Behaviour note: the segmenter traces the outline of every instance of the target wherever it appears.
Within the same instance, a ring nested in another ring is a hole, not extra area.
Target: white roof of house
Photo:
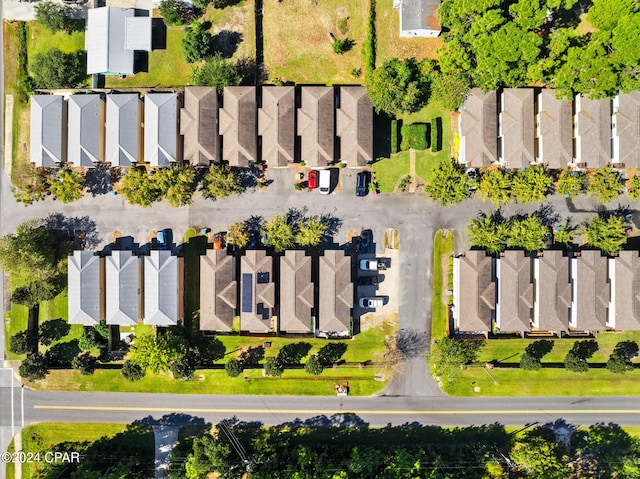
[[[177,161],[177,137],[178,133],[177,112],[177,95],[173,93],[150,93],[144,96],[144,161],[152,166],[165,167]]]
[[[90,167],[94,166],[94,162],[100,162],[102,156],[100,150],[100,114],[102,106],[102,101],[99,94],[89,94],[85,95],[78,94],[69,96],[68,105],[68,147],[67,162],[72,163],[76,166]]]
[[[99,323],[100,319],[100,258],[90,251],[74,251],[74,254],[68,258],[68,320],[70,324],[79,324],[90,326]]]
[[[130,251],[123,251],[117,250],[105,258],[106,300],[106,324],[133,325],[138,323],[139,313],[138,301],[139,295],[139,259]]]
[[[30,160],[37,167],[52,167],[64,161],[63,152],[63,130],[65,126],[63,119],[65,103],[63,97],[59,95],[32,95],[31,100],[30,141]]]
[[[144,323],[159,326],[166,326],[177,325],[179,318],[179,262],[178,257],[172,256],[170,250],[152,250],[149,256],[144,256]]]
[[[108,94],[106,102],[106,134],[105,161],[111,163],[112,166],[120,166],[127,167],[138,161],[139,133],[139,102],[137,92],[128,94]]]
[[[150,16],[125,17],[125,49],[129,50],[150,51],[152,50],[152,20]]]

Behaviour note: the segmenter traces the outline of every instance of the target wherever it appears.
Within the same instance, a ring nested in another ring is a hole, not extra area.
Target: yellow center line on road
[[[35,409],[93,411],[120,411],[143,412],[173,412],[196,413],[259,413],[282,414],[341,414],[345,413],[362,415],[366,414],[375,415],[462,415],[533,414],[640,414],[640,409],[581,409],[535,410],[450,410],[446,411],[440,410],[435,411],[423,410],[335,410],[283,409],[263,409],[201,408],[159,408],[115,406],[75,406],[53,405],[34,405]]]

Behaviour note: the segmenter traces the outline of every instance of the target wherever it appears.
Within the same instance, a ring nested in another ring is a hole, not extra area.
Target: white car
[[[384,304],[384,299],[381,297],[363,297],[359,299],[359,303],[360,307],[365,308],[373,308],[382,307]]]
[[[361,259],[360,262],[360,269],[364,271],[377,271],[378,269],[378,262],[375,258],[373,259]]]

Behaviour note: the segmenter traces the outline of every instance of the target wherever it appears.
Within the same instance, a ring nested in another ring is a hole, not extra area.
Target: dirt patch
[[[397,327],[397,313],[386,315],[375,313],[368,313],[361,316],[360,321],[360,325],[361,331],[365,331],[369,329],[373,329],[378,327],[386,322],[394,326],[394,332]]]

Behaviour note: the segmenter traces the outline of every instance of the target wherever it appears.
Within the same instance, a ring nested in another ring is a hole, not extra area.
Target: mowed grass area
[[[441,229],[435,233],[433,242],[434,248],[433,266],[434,268],[433,278],[432,311],[431,320],[432,328],[431,335],[432,339],[437,339],[445,337],[447,333],[448,317],[447,297],[445,296],[448,277],[448,266],[447,259],[453,252],[453,234],[448,231],[444,237]]]
[[[375,178],[378,183],[379,187],[381,193],[392,193],[397,183],[400,178],[409,174],[410,168],[410,160],[409,151],[401,152],[389,158],[382,159],[377,161],[372,164],[372,169],[375,174]]]
[[[636,395],[640,395],[640,370],[636,369],[623,375],[612,373],[603,367],[615,346],[620,341],[631,340],[640,343],[640,330],[621,333],[600,333],[597,338],[599,349],[588,361],[593,366],[587,373],[573,373],[564,369],[561,364],[566,355],[578,339],[555,339],[552,351],[542,358],[543,369],[536,371],[527,371],[515,367],[520,362],[520,356],[533,339],[494,339],[488,340],[479,357],[478,363],[461,371],[460,380],[443,388],[447,393],[458,396],[552,396]],[[514,367],[502,368],[498,367],[489,371],[498,383],[497,385],[482,368],[485,363],[496,360]],[[545,364],[554,363],[560,367],[543,368]],[[635,358],[634,363],[640,366],[640,358]],[[473,392],[476,386],[480,387],[480,393]]]
[[[233,32],[239,41],[233,54],[232,58],[236,59],[245,58],[256,58],[255,19],[255,8],[254,3],[248,0],[243,0],[237,4],[220,9],[214,7],[212,3],[208,5],[206,11],[202,16],[202,20],[212,23],[209,31],[214,37],[222,33],[223,35]],[[231,42],[226,47],[232,48]]]
[[[106,369],[98,369],[93,376],[83,376],[76,370],[52,370],[44,380],[32,383],[29,387],[42,390],[73,391],[146,392],[215,394],[245,394],[334,395],[334,384],[348,381],[351,395],[367,396],[379,391],[385,386],[386,382],[375,381],[374,376],[379,372],[377,367],[369,364],[380,359],[385,336],[390,332],[391,325],[387,324],[377,328],[368,330],[347,341],[347,350],[342,360],[347,361],[336,368],[326,368],[318,378],[307,374],[301,366],[297,369],[287,369],[281,378],[262,377],[262,367],[245,370],[244,374],[248,379],[228,377],[222,366],[229,358],[238,354],[246,347],[263,345],[265,341],[270,341],[273,345],[265,350],[265,356],[274,356],[282,345],[301,341],[310,343],[312,347],[308,354],[315,354],[327,341],[313,338],[307,339],[261,338],[234,336],[221,336],[217,337],[225,344],[227,354],[216,369],[198,370],[191,381],[174,380],[170,373],[150,374],[139,381],[132,382],[125,379],[118,370]],[[361,368],[359,363],[369,363]]]
[[[400,31],[399,22],[399,10],[393,8],[393,1],[379,0],[376,3],[376,63],[379,67],[384,61],[394,58],[416,58],[419,60],[427,58],[436,59],[436,50],[444,44],[442,36],[435,38],[401,38],[399,35]]]
[[[22,451],[35,453],[40,452],[42,457],[42,462],[23,463],[22,468],[22,478],[27,479],[37,477],[44,463],[44,454],[55,449],[57,445],[67,442],[74,442],[95,441],[103,437],[112,437],[126,430],[127,424],[91,423],[71,423],[49,422],[30,425],[22,430]],[[7,479],[15,479],[15,472],[13,467],[7,467]],[[146,438],[150,441],[151,448],[153,448],[153,435],[151,430]],[[12,441],[9,450],[14,449],[14,442]]]
[[[50,32],[39,23],[31,20],[28,24],[28,55],[31,60],[36,54],[45,52],[51,48],[57,48],[66,53],[72,53],[80,50],[84,50],[85,46],[85,31],[74,32],[70,34],[61,31],[54,34]]]
[[[362,69],[362,45],[365,38],[365,26],[369,5],[368,0],[323,0],[315,3],[309,0],[289,0],[281,2],[274,0],[265,0],[264,5],[263,27],[264,35],[264,60],[269,81],[293,82],[303,84],[361,84],[363,77],[356,77],[351,74],[353,69]],[[356,43],[349,51],[342,54],[333,53],[330,33],[341,39],[348,38]],[[347,18],[347,29],[344,35],[338,31],[338,22]]]
[[[105,87],[110,88],[138,87],[142,88],[165,87],[176,87],[188,85],[190,81],[190,76],[193,66],[185,61],[182,49],[182,40],[185,34],[184,27],[167,27],[166,49],[158,49],[148,53],[148,72],[140,72],[121,79],[116,75],[109,75],[105,77]]]

